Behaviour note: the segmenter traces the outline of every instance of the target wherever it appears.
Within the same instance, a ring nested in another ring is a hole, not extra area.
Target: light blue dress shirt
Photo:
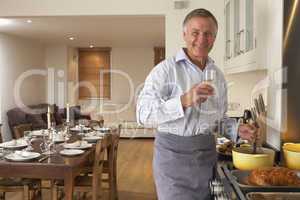
[[[190,60],[182,48],[176,55],[163,61],[153,68],[153,69],[147,77],[143,88],[138,98],[136,116],[137,114],[137,122],[147,127],[157,127],[158,131],[162,132],[166,132],[182,136],[191,136],[199,134],[209,134],[214,131],[215,125],[226,116],[227,106],[227,88],[224,76],[220,69],[215,65],[213,60],[209,58],[203,71],[190,61]],[[189,107],[184,110],[181,103],[180,96],[192,88],[196,84],[203,82],[205,71],[210,69],[215,70],[215,78],[213,85],[216,93],[212,96],[208,97],[207,101],[193,107]]]

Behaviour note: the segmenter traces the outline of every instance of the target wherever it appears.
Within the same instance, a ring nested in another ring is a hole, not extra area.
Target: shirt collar
[[[176,62],[179,62],[185,60],[189,61],[189,59],[185,52],[184,51],[182,47],[180,50],[180,51],[177,52],[175,59]]]
[[[190,62],[191,63],[192,63],[186,54],[183,48],[181,48],[180,51],[178,51],[175,58],[175,62],[186,61]],[[208,58],[205,69],[212,68],[213,68],[214,64],[214,60],[209,57]]]

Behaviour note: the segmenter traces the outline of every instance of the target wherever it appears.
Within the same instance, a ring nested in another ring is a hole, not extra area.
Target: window
[[[161,62],[161,61],[165,59],[165,47],[154,47],[154,65],[156,65]]]
[[[79,99],[96,98],[103,98],[110,99],[111,95],[111,74],[106,72],[110,70],[110,56],[111,48],[105,48],[79,49],[79,81],[81,85],[79,89]],[[100,75],[102,71],[103,77],[100,81]]]

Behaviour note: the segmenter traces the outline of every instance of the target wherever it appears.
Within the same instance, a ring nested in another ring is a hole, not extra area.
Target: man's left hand
[[[258,133],[258,129],[253,125],[249,124],[240,124],[238,131],[239,129],[239,135],[242,139],[247,140],[251,142],[253,142],[256,138]]]

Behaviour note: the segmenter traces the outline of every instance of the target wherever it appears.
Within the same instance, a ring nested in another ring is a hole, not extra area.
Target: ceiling
[[[165,20],[164,16],[127,16],[69,16],[47,17],[13,18],[6,18],[12,22],[6,25],[0,25],[0,32],[37,40],[46,45],[63,44],[74,47],[88,47],[92,44],[96,47],[102,47],[106,46],[111,47],[127,47],[164,46],[165,42]],[[75,40],[72,41],[67,38],[74,36]],[[32,24],[27,22],[28,19],[32,20]]]

